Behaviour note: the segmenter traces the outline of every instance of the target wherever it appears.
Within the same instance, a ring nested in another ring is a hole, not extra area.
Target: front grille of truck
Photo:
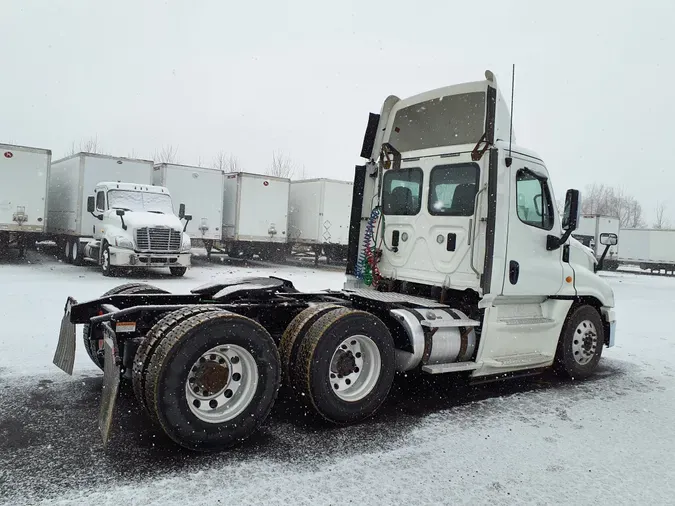
[[[137,229],[136,234],[136,241],[137,249],[143,251],[156,251],[160,252],[175,251],[179,251],[181,246],[181,232],[168,228],[151,228],[145,227]]]

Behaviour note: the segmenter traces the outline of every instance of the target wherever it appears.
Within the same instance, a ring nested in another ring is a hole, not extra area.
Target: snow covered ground
[[[616,348],[606,349],[597,375],[587,382],[571,383],[549,376],[469,388],[456,387],[445,377],[399,377],[386,404],[374,419],[356,426],[337,428],[306,420],[304,411],[281,397],[263,430],[242,446],[220,454],[198,455],[178,449],[147,421],[127,392],[120,399],[114,439],[104,452],[96,428],[101,374],[79,349],[72,379],[59,371],[51,363],[66,295],[82,300],[96,296],[126,279],[104,279],[97,270],[61,264],[44,255],[32,253],[28,264],[0,259],[0,504],[376,504],[675,504],[675,340],[672,313],[675,302],[675,279],[615,273],[605,274],[615,290],[619,322]],[[338,272],[291,267],[262,268],[213,263],[196,266],[182,280],[157,272],[147,281],[179,293],[219,277],[270,274],[289,278],[301,289],[341,288],[343,276]]]

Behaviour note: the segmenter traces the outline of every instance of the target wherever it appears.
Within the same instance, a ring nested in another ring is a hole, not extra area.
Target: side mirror
[[[116,215],[121,217],[125,215],[125,211],[122,209],[117,209],[116,211]]]
[[[617,244],[618,244],[618,238],[617,234],[611,233],[601,233],[599,239],[601,244],[605,246],[613,246]]]
[[[578,226],[580,219],[580,191],[573,189],[569,189],[566,194],[564,212],[562,222],[562,229],[566,231],[574,231]]]
[[[192,219],[192,215],[184,215],[185,223],[184,227],[183,232],[185,232],[189,223]],[[182,204],[181,205],[182,207]]]
[[[179,206],[179,211],[178,215],[179,219],[183,219],[185,215],[185,204],[181,203]]]
[[[94,213],[95,209],[95,197],[93,196],[89,196],[87,200],[87,212],[90,213]]]

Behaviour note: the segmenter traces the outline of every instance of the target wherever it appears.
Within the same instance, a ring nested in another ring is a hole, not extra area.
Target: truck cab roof
[[[163,194],[170,194],[169,190],[166,187],[150,185],[146,185],[137,183],[117,182],[101,182],[96,185],[96,190],[113,190],[134,191]]]

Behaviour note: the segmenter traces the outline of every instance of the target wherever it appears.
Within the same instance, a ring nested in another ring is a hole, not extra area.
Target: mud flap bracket
[[[115,405],[119,389],[121,366],[121,361],[115,332],[107,321],[101,325],[103,331],[104,341],[104,366],[103,387],[99,417],[99,428],[103,442],[105,448],[110,438]]]

